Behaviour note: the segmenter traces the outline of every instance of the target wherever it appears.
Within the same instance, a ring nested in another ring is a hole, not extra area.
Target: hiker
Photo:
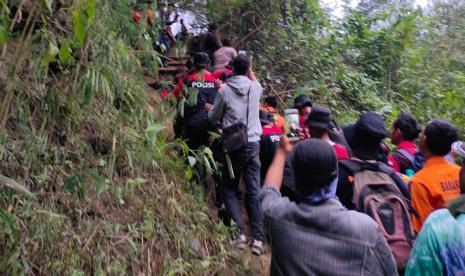
[[[310,137],[320,139],[326,142],[333,147],[336,153],[338,160],[349,158],[348,150],[342,145],[336,143],[331,140],[329,136],[329,131],[333,130],[333,124],[331,118],[331,110],[318,106],[313,106],[311,112],[307,118],[305,124],[309,129]]]
[[[312,107],[312,103],[308,95],[304,94],[301,94],[294,99],[294,108],[298,110],[299,114],[299,128],[300,126],[299,134],[301,137],[301,139],[305,139],[309,137],[308,131],[308,127],[305,125],[305,121],[310,113]]]
[[[264,99],[263,103],[262,108],[267,111],[273,114],[274,120],[275,123],[277,127],[282,129],[285,126],[286,122],[285,118],[277,113],[278,101],[277,97],[273,96],[268,96]]]
[[[415,155],[418,150],[414,141],[417,139],[421,130],[416,119],[412,115],[405,113],[401,113],[393,123],[390,136],[392,144],[397,146],[395,150],[388,156],[388,163],[395,171],[406,175],[410,174],[411,175],[414,170]]]
[[[361,115],[356,123],[344,128],[344,134],[352,150],[353,159],[357,159],[365,161],[371,161],[386,162],[384,150],[381,145],[383,139],[387,137],[387,131],[384,122],[380,116],[373,112],[368,112]],[[339,181],[337,194],[343,205],[350,210],[356,209],[353,200],[353,174],[344,167],[339,167]]]
[[[206,34],[205,33],[200,44],[200,50],[207,53],[209,56],[212,63],[213,63],[214,59],[214,53],[222,46],[219,39],[219,28],[217,24],[213,23],[208,26],[208,30]]]
[[[264,109],[260,109],[259,114],[260,120],[262,127],[262,133],[260,141],[260,152],[261,174],[261,180],[263,181],[267,171],[274,157],[277,148],[279,144],[280,138],[283,132],[282,126],[279,126],[275,120],[275,114],[272,113]]]
[[[458,197],[460,193],[459,182],[459,175],[460,167],[447,161],[444,156],[450,152],[452,143],[458,139],[458,132],[456,127],[445,120],[436,119],[428,123],[420,135],[419,142],[419,148],[426,161],[422,169],[415,174],[411,180],[409,187],[410,187],[413,208],[416,212],[412,219],[415,231],[420,232],[422,226],[429,214],[435,210],[445,207],[447,202]]]
[[[239,236],[233,243],[238,249],[245,249],[247,242],[244,223],[241,218],[241,212],[236,194],[239,187],[239,181],[242,177],[245,183],[246,190],[245,197],[246,207],[252,230],[252,253],[259,255],[263,249],[263,228],[257,198],[260,187],[260,174],[259,143],[262,132],[259,116],[259,105],[262,92],[262,86],[257,80],[251,68],[251,60],[247,55],[239,54],[233,61],[233,69],[234,75],[228,79],[226,85],[220,90],[213,107],[207,104],[205,108],[210,109],[208,116],[212,122],[222,119],[223,127],[223,139],[224,147],[227,152],[226,157],[230,159],[229,166],[223,166],[223,181],[224,195],[227,211],[238,227]],[[240,140],[241,147],[237,148],[229,143],[235,135],[225,136],[237,126],[241,135],[246,141]],[[245,129],[245,137],[242,136],[242,129]]]
[[[189,99],[189,95],[183,95],[183,86],[185,85],[198,91],[197,98],[197,103],[192,105],[187,102],[184,105],[184,117],[178,114],[176,122],[178,136],[187,139],[187,143],[190,149],[195,150],[205,145],[208,145],[210,136],[209,131],[214,131],[214,127],[207,118],[208,111],[205,108],[205,104],[213,104],[217,95],[218,87],[216,81],[207,70],[210,61],[208,55],[202,51],[193,55],[193,61],[192,70],[189,74],[186,80],[180,79],[177,87],[174,92],[175,97],[179,99],[181,95]]]
[[[336,196],[336,188],[338,176],[338,167],[336,154],[329,144],[319,139],[309,139],[299,143],[292,148],[286,136],[282,136],[279,148],[267,174],[264,187],[260,190],[259,199],[260,205],[271,247],[272,255],[270,275],[397,275],[396,266],[391,252],[386,241],[375,222],[365,214],[347,210],[338,200]],[[292,154],[291,162],[295,173],[297,192],[303,200],[300,204],[291,201],[287,198],[281,196],[280,189],[286,156],[291,150]]]
[[[233,75],[232,66],[232,60],[225,68],[221,69],[216,69],[216,70],[212,72],[212,76],[215,78],[220,85],[221,87],[225,82],[226,84],[227,79]]]
[[[465,142],[455,142],[452,147],[456,155],[464,158],[459,178],[461,195],[457,198],[447,203],[447,208],[436,210],[426,220],[418,236],[407,266],[406,275],[465,275],[465,171]]]
[[[223,39],[221,48],[214,52],[214,66],[215,70],[225,69],[226,67],[230,62],[232,60],[237,56],[237,52],[233,47],[232,42],[228,39]]]
[[[172,32],[171,25],[176,22],[179,16],[175,8],[174,4],[170,3],[166,11],[165,10],[165,3],[161,1],[157,1],[157,14],[160,21],[161,27],[159,31],[160,37],[160,44],[164,45],[165,49],[164,53],[165,55],[169,54],[171,48],[171,44],[174,44],[176,40]],[[172,21],[170,16],[174,13],[175,15]],[[153,21],[148,25],[152,26],[154,25]]]
[[[381,160],[385,161],[385,154],[382,145],[382,141],[388,134],[381,116],[373,112],[368,112],[361,115],[356,123],[346,128],[345,133],[353,153],[352,158],[339,161],[339,179],[337,189],[337,195],[345,206],[368,215],[376,222],[384,235],[392,251],[399,273],[403,275],[415,238],[415,234],[410,217],[409,193],[406,185],[394,170]]]

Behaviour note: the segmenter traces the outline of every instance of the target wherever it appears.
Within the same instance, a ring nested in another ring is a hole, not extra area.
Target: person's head
[[[312,138],[301,142],[296,145],[290,154],[292,167],[294,171],[296,191],[297,191],[299,197],[304,198],[306,197],[316,190],[328,185],[336,179],[338,174],[338,166],[336,154],[332,147],[327,143],[321,140]]]
[[[308,95],[304,94],[301,94],[294,99],[294,108],[298,110],[300,115],[306,115],[310,114],[312,107],[312,103]]]
[[[239,54],[233,59],[232,63],[233,71],[235,75],[247,75],[249,71],[251,63],[249,58],[248,56],[243,54]]]
[[[309,129],[310,136],[314,138],[321,138],[325,135],[327,135],[329,130],[332,129],[333,125],[331,121],[331,110],[318,106],[313,106],[311,111],[305,122]]]
[[[219,27],[216,23],[212,23],[208,25],[208,31],[210,32],[217,33],[219,31]]]
[[[162,10],[164,9],[166,5],[164,1],[157,1],[157,8],[158,10]],[[150,1],[149,4],[151,4]]]
[[[392,126],[391,135],[390,133],[392,143],[395,145],[399,145],[402,141],[413,141],[418,137],[421,130],[417,121],[416,118],[409,114],[405,113],[401,113],[394,122]]]
[[[384,138],[386,138],[388,133],[384,122],[380,115],[374,112],[367,112],[362,114],[361,114],[357,122],[344,128],[344,134],[355,157],[365,160],[370,160],[385,161],[386,156],[381,144]]]
[[[175,5],[172,3],[170,3],[169,2],[168,7],[167,9],[168,13],[172,14],[170,13],[174,12],[175,8]]]
[[[222,46],[225,47],[233,47],[233,44],[231,40],[229,39],[223,39],[222,42]]]
[[[199,71],[203,69],[206,69],[210,63],[210,59],[207,53],[203,52],[197,52],[193,57],[193,70],[195,71]]]
[[[259,118],[262,126],[265,126],[270,125],[274,123],[274,118],[273,114],[265,110],[261,109],[259,111]]]
[[[447,154],[451,151],[451,146],[458,138],[458,132],[457,127],[453,125],[447,121],[439,119],[436,119],[429,122],[421,133],[419,141],[419,147],[422,154],[427,158],[435,156],[443,156]]]
[[[460,184],[461,194],[465,194],[465,142],[463,141],[458,141],[454,143],[453,143],[451,148],[455,155],[461,157],[462,159],[462,167],[460,172],[459,179]]]
[[[269,96],[264,99],[264,107],[271,107],[275,109],[276,109],[278,105],[277,97],[273,96]]]

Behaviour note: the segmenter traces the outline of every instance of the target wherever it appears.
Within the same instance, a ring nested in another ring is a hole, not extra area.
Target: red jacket
[[[410,141],[403,141],[397,146],[396,150],[390,153],[388,157],[388,165],[392,167],[396,172],[401,172],[401,166],[398,160],[393,156],[393,152],[400,150],[404,150],[412,156],[416,156],[415,155],[417,148],[417,147],[415,143]]]

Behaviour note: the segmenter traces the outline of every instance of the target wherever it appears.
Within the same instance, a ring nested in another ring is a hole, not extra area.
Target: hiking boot
[[[245,250],[247,246],[247,240],[245,235],[241,234],[237,240],[232,241],[232,245],[236,248],[241,250]]]
[[[258,256],[262,254],[263,252],[263,242],[258,240],[253,240],[252,244],[251,245],[251,249],[253,254]]]

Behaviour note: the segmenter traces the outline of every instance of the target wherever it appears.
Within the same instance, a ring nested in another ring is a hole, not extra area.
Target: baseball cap
[[[200,66],[205,66],[209,65],[210,61],[210,59],[207,53],[203,52],[198,52],[194,54],[193,61],[194,64]]]

